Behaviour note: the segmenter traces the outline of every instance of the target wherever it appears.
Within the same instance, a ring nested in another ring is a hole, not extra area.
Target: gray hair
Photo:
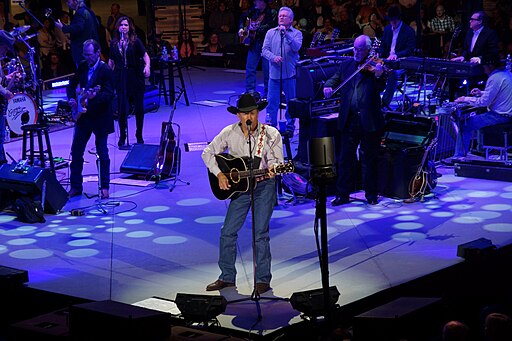
[[[284,11],[288,12],[289,15],[292,20],[294,19],[294,15],[293,10],[288,7],[284,6],[279,9],[279,12]]]

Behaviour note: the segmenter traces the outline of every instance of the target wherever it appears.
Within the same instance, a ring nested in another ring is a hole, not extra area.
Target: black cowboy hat
[[[242,112],[244,113],[249,112],[257,108],[259,112],[267,106],[268,102],[262,101],[257,102],[252,95],[248,93],[243,93],[240,97],[237,102],[237,106],[229,106],[227,109],[230,113],[235,114]]]
[[[8,32],[4,30],[0,30],[0,45],[4,45],[10,47],[8,48],[12,48],[13,45],[15,40],[13,36]]]
[[[396,6],[390,6],[388,10],[387,14],[385,18],[387,21],[394,20],[400,20],[402,15],[401,12],[400,7],[395,5]]]

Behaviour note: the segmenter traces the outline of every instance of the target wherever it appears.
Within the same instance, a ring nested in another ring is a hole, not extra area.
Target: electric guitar
[[[435,166],[429,163],[426,164],[427,157],[430,151],[437,143],[437,138],[434,138],[425,150],[422,160],[416,173],[410,182],[409,187],[409,191],[410,197],[409,202],[419,198],[422,202],[428,188],[430,190],[436,187],[437,183],[437,179],[436,175]]]
[[[97,85],[92,88],[87,89],[83,89],[77,93],[77,98],[76,100],[77,104],[75,108],[71,110],[71,112],[72,118],[74,122],[77,122],[80,117],[87,111],[88,97],[91,93],[97,92],[101,90],[101,85]]]
[[[244,158],[236,157],[226,153],[216,154],[215,158],[221,170],[227,177],[231,187],[227,190],[220,189],[217,176],[210,172],[208,172],[209,180],[212,191],[215,197],[220,200],[224,200],[230,198],[235,194],[247,192],[249,190],[250,182],[250,170],[247,169],[246,161]],[[278,165],[270,169],[276,174],[294,172],[294,166],[292,161],[288,161],[287,163]],[[256,177],[255,186],[259,178],[264,179],[269,173],[269,169],[254,169],[252,174]]]

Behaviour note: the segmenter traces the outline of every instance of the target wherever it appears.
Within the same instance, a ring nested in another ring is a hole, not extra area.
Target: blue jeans
[[[267,97],[268,92],[269,72],[269,64],[267,60],[261,56],[262,48],[259,44],[255,44],[251,46],[248,52],[246,64],[246,92],[252,92],[256,91],[256,79],[257,69],[260,59],[262,63],[262,68],[264,79],[264,88],[263,97]]]
[[[469,147],[473,131],[479,129],[490,126],[506,123],[512,123],[512,118],[501,115],[493,111],[488,112],[474,115],[462,120],[459,124],[459,132],[456,137],[455,152],[454,157],[462,157],[466,156],[469,151]]]
[[[6,162],[6,157],[4,147],[4,141],[6,125],[5,117],[1,112],[0,115],[0,165]]]
[[[268,105],[266,109],[271,119],[271,122],[266,122],[279,129],[278,124],[278,115],[280,100],[280,79],[270,79],[268,87]],[[296,90],[296,78],[291,78],[287,79],[282,79],[282,88],[285,94],[286,103],[289,103],[290,99],[295,98]],[[286,125],[286,131],[293,132],[295,127],[295,119],[291,118],[289,114],[287,109],[285,113]]]
[[[393,98],[398,85],[398,81],[403,74],[405,73],[405,69],[399,69],[397,70],[392,70],[388,75],[388,76],[385,89],[382,95],[382,105],[385,106],[389,106]]]
[[[255,221],[255,241],[256,283],[270,283],[271,277],[271,260],[269,230],[269,222],[272,214],[276,199],[275,179],[269,179],[258,183],[254,191]],[[242,228],[251,207],[251,197],[249,191],[236,198],[231,200],[223,226],[221,230],[219,259],[218,263],[221,270],[221,274],[218,278],[226,282],[235,283],[236,275],[236,269],[235,265],[237,250],[236,242],[237,244],[238,231]]]
[[[83,157],[87,143],[92,134],[92,130],[88,129],[83,129],[76,124],[71,149],[70,180],[71,188],[81,191],[83,190],[83,177],[82,175],[84,159]],[[110,162],[107,143],[108,135],[99,136],[95,135],[95,141],[96,151],[99,157],[100,168],[99,170],[100,176],[99,180],[101,189],[109,189],[110,169]]]

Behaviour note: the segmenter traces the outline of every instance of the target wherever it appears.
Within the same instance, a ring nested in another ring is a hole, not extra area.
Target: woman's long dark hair
[[[113,32],[113,36],[114,44],[117,45],[120,40],[119,28],[122,21],[127,21],[129,26],[128,36],[128,40],[129,44],[133,44],[137,38],[137,35],[135,31],[135,26],[131,18],[130,18],[126,16],[122,16],[116,21],[115,28]]]

